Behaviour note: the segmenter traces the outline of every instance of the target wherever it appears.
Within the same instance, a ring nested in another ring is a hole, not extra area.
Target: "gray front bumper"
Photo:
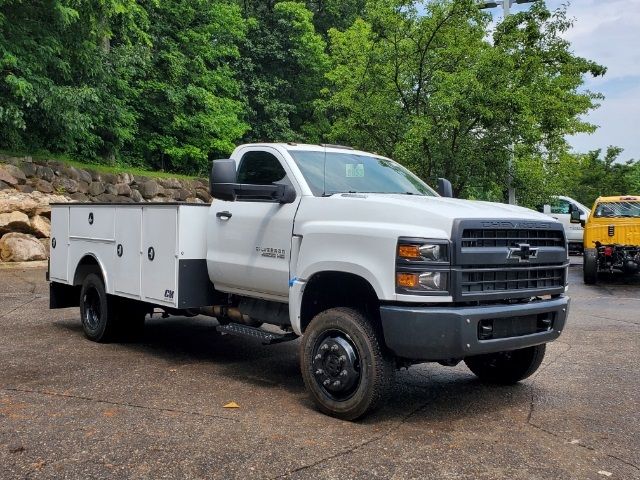
[[[561,296],[550,300],[543,300],[522,304],[506,304],[457,308],[399,306],[381,306],[380,311],[385,342],[388,348],[400,357],[416,360],[442,360],[522,348],[549,342],[557,339],[564,327],[568,313],[569,297]],[[478,323],[484,319],[495,319],[546,313],[553,312],[553,328],[547,331],[505,338],[482,340],[478,339]]]

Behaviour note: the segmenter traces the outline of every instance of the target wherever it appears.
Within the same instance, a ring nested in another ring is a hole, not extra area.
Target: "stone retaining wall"
[[[0,154],[0,262],[40,260],[48,258],[50,229],[50,203],[75,202],[129,203],[142,202],[174,202],[207,203],[211,202],[207,181],[203,179],[150,178],[127,173],[107,174],[75,167],[51,160],[34,160],[30,157],[12,157]]]

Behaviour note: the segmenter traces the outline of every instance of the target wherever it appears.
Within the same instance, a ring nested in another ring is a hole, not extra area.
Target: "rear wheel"
[[[596,284],[598,279],[597,258],[597,252],[594,251],[584,252],[583,261],[583,278],[585,284]]]
[[[115,338],[117,331],[117,305],[113,298],[109,297],[106,292],[104,284],[100,276],[92,273],[86,276],[81,289],[80,302],[80,309],[82,326],[86,337],[93,341],[100,342],[107,342],[111,341]]]
[[[500,352],[469,357],[464,360],[468,368],[477,376],[482,380],[489,383],[506,384],[513,384],[530,376],[538,369],[541,364],[545,354],[546,346],[543,344],[516,350]]]
[[[384,349],[374,328],[361,313],[349,308],[333,308],[320,313],[311,322],[306,330],[301,343],[301,370],[307,388],[318,407],[323,413],[346,420],[354,420],[375,409],[384,398],[393,378],[394,365],[391,357]]]

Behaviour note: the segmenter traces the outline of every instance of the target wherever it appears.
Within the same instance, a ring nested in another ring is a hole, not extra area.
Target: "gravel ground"
[[[199,317],[148,320],[143,341],[133,344],[95,344],[83,338],[77,309],[49,311],[45,266],[0,265],[0,479],[29,478],[221,478],[544,479],[640,479],[640,279],[625,281],[617,276],[605,278],[600,285],[586,287],[582,282],[581,257],[574,257],[570,273],[572,305],[568,325],[559,340],[549,345],[543,366],[533,377],[512,388],[481,385],[462,364],[454,368],[427,364],[400,371],[386,407],[358,423],[341,422],[318,413],[306,394],[298,367],[298,341],[263,348],[257,341],[218,335],[213,320]],[[222,408],[229,401],[238,402],[240,409]]]

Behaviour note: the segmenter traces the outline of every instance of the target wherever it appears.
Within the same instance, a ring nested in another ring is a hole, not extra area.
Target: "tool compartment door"
[[[69,206],[52,206],[51,219],[50,261],[49,270],[50,278],[57,281],[68,282],[69,233]]]
[[[142,225],[142,207],[138,208],[132,207],[123,207],[118,209],[115,219],[115,237],[114,266],[114,291],[119,294],[124,294],[139,297],[140,293],[141,273],[141,247]]]
[[[142,297],[149,302],[172,306],[176,306],[177,294],[177,206],[144,206],[142,220]]]

